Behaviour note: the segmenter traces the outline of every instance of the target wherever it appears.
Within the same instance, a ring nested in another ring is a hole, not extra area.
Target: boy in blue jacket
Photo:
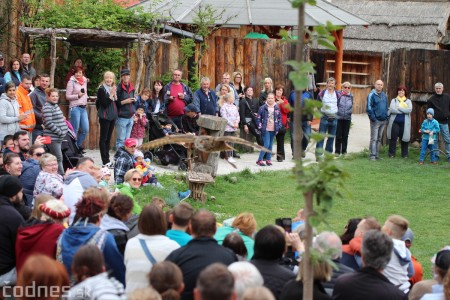
[[[422,133],[422,143],[419,162],[420,166],[424,164],[424,158],[428,147],[430,151],[431,164],[437,164],[438,159],[435,153],[436,146],[438,142],[437,137],[440,130],[439,124],[434,118],[434,108],[428,108],[426,114],[427,112],[427,118],[423,122],[421,126],[420,132]],[[434,139],[434,142],[430,144],[430,139]]]

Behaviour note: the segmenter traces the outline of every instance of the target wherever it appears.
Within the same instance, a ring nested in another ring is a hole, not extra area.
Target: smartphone
[[[80,93],[85,93],[85,89],[83,88],[82,87],[80,91],[82,92]]]
[[[51,137],[49,136],[43,136],[44,140],[41,142],[45,145],[47,145],[52,143]]]

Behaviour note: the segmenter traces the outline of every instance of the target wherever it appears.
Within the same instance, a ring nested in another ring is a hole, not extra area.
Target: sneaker
[[[272,166],[272,164],[270,160],[266,160],[266,165],[268,166]]]
[[[424,165],[424,162],[423,161],[419,161],[419,165]]]
[[[188,190],[184,192],[179,192],[178,195],[180,201],[183,201],[190,197],[191,193],[191,190]]]
[[[110,162],[104,165],[104,167],[106,167],[110,169],[113,169],[114,167],[114,163],[112,162]]]
[[[430,164],[437,165],[439,163],[435,161],[432,162],[430,162]]]
[[[262,160],[258,160],[256,163],[257,165],[262,166],[266,166],[266,165]]]
[[[241,158],[239,154],[237,152],[233,151],[233,157],[235,158],[239,158],[237,159]]]
[[[230,163],[236,163],[237,161],[232,157],[230,157],[226,160]]]

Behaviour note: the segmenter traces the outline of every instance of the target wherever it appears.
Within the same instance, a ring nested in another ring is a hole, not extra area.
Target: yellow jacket
[[[36,124],[35,116],[32,103],[30,98],[28,95],[28,91],[23,88],[20,84],[19,85],[16,91],[16,96],[19,107],[19,115],[26,114],[28,115],[28,118],[26,118],[19,122],[19,125],[22,131],[23,130],[29,131],[31,132],[34,128]]]

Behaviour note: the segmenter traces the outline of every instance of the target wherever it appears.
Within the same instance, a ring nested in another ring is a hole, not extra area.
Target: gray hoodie
[[[64,202],[71,210],[71,213],[69,217],[69,225],[73,222],[76,212],[75,204],[80,200],[84,191],[91,187],[99,186],[97,182],[90,174],[80,171],[74,171],[68,175],[64,182],[63,188]]]

